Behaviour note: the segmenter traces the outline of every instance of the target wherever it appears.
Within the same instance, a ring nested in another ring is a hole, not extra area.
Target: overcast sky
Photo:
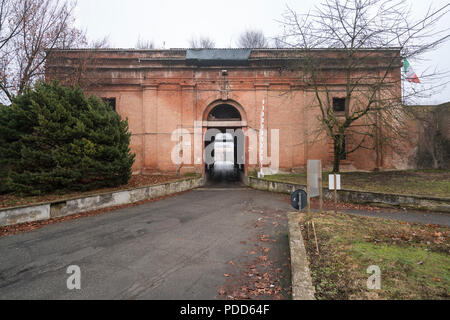
[[[153,40],[158,47],[173,48],[184,48],[188,46],[189,39],[193,36],[205,35],[215,40],[217,47],[235,47],[235,43],[241,31],[249,28],[262,30],[269,37],[277,36],[281,30],[278,22],[287,5],[299,12],[306,12],[321,1],[317,0],[186,0],[78,0],[76,11],[77,23],[79,27],[86,29],[90,39],[98,39],[108,35],[112,47],[129,48],[134,47],[139,37],[145,40]],[[431,67],[437,67],[441,70],[450,70],[450,41],[444,46],[426,56],[426,61],[412,62],[412,66],[418,74]],[[425,12],[430,4],[439,7],[449,2],[442,0],[411,0],[413,12],[419,16]],[[450,84],[444,90],[428,99],[427,103],[440,103],[450,101]],[[441,20],[442,28],[450,28],[450,19]]]

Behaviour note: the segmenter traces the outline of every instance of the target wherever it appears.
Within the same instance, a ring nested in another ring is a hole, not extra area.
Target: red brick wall
[[[242,117],[247,123],[247,128],[259,130],[262,99],[266,101],[266,128],[280,130],[280,170],[289,171],[305,167],[307,159],[321,159],[325,169],[332,167],[333,151],[330,139],[323,134],[318,136],[314,134],[319,126],[317,119],[319,109],[310,109],[309,104],[314,97],[313,93],[305,89],[301,82],[302,75],[298,72],[283,69],[268,63],[263,65],[256,59],[271,56],[278,51],[254,51],[251,57],[256,60],[247,67],[203,67],[187,66],[183,60],[185,52],[181,50],[141,51],[106,50],[102,51],[59,51],[52,54],[47,63],[47,78],[69,79],[80,60],[88,55],[92,62],[91,67],[83,72],[84,81],[90,93],[103,97],[116,97],[117,113],[128,120],[132,134],[131,149],[137,154],[134,171],[157,172],[173,172],[179,169],[171,160],[171,152],[176,143],[171,140],[171,133],[180,127],[190,131],[193,145],[194,139],[194,121],[201,121],[205,119],[205,112],[212,103],[226,98],[242,107],[243,112]],[[343,163],[343,169],[362,170],[372,170],[377,167],[375,151],[362,149],[350,155]],[[228,69],[227,79],[229,90],[227,95],[221,92],[223,82],[222,69]],[[190,171],[202,172],[204,165],[184,165],[183,172]],[[383,163],[385,168],[396,168],[394,158],[387,156]],[[400,68],[393,73],[393,78],[400,79]],[[342,94],[337,89],[336,96]],[[295,54],[287,50],[290,55]]]

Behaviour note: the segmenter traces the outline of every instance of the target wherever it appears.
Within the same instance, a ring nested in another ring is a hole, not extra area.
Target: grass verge
[[[384,219],[360,217],[341,214],[326,213],[314,215],[314,220],[319,246],[320,256],[316,252],[316,245],[311,231],[308,239],[308,231],[303,221],[302,226],[304,238],[317,299],[348,299],[352,300],[369,299],[448,299],[450,286],[449,228],[427,225],[418,225]],[[366,270],[373,265],[381,268],[381,290],[369,290],[366,285],[369,275]]]
[[[450,197],[450,170],[410,170],[406,171],[372,172],[349,172],[341,173],[342,177],[342,185],[343,189],[352,190],[411,195],[434,196],[439,197]],[[306,184],[306,173],[299,173],[297,174],[279,174],[266,176],[264,179],[271,181],[277,181],[301,184]],[[323,183],[324,187],[328,187],[328,172],[323,172]]]

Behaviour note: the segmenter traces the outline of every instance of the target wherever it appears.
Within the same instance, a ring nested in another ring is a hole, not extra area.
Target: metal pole
[[[302,198],[300,194],[299,195],[299,212],[303,211],[302,210],[302,199],[300,198]]]
[[[308,178],[309,172],[309,160],[307,163],[307,214],[309,219],[311,208],[310,188],[309,177]]]
[[[322,163],[320,160],[319,165],[319,191],[320,213],[324,212],[323,211],[323,187],[322,170]]]
[[[335,212],[337,215],[337,177],[335,172],[334,175],[334,192],[335,208]]]

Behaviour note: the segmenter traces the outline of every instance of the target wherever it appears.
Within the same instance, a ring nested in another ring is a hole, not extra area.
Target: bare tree
[[[55,68],[51,65],[47,65],[46,76],[50,79],[58,79],[63,85],[72,86],[77,86],[86,90],[94,88],[98,83],[98,79],[94,77],[86,77],[87,72],[92,68],[100,64],[101,60],[96,53],[97,50],[107,49],[112,47],[108,36],[94,40],[88,43],[87,48],[72,48],[70,54],[70,58],[65,60],[65,62],[69,68],[60,69]],[[58,60],[60,52],[59,50],[51,50],[46,57],[51,57],[50,61]]]
[[[430,8],[420,19],[413,19],[406,0],[325,0],[308,14],[298,14],[289,7],[283,18],[282,22],[285,28],[284,41],[291,47],[302,48],[303,55],[301,63],[296,66],[303,74],[303,81],[307,87],[306,91],[311,93],[311,108],[318,111],[319,130],[312,135],[332,140],[334,147],[334,161],[333,170],[338,173],[342,159],[359,149],[373,149],[377,151],[377,166],[381,166],[383,152],[389,147],[391,152],[400,151],[398,140],[408,138],[406,127],[408,111],[402,101],[400,70],[404,58],[413,59],[419,57],[424,53],[434,49],[449,38],[449,30],[437,29],[437,24],[448,12],[450,4],[437,9]],[[421,75],[423,79],[439,76],[435,73]],[[420,94],[420,90],[413,90],[411,97]]]
[[[273,44],[274,48],[281,49],[289,48],[289,46],[282,38],[278,37],[277,37],[273,39]]]
[[[139,36],[135,46],[135,48],[140,50],[144,50],[148,49],[149,50],[154,49],[156,48],[155,43],[151,40],[144,40]]]
[[[0,0],[0,50],[13,38],[16,36],[21,29],[23,21],[29,11],[30,7],[26,2],[22,9],[20,17],[15,23],[11,24],[9,20],[11,15],[13,11],[13,7],[16,2],[15,0]]]
[[[450,102],[435,106],[416,106],[412,107],[414,115],[418,122],[419,130],[419,134],[417,158],[418,166],[422,168],[431,168],[436,169],[449,168],[450,162]]]
[[[262,31],[260,30],[246,30],[240,35],[238,40],[237,41],[237,46],[240,48],[249,48],[247,49],[256,48],[268,48],[269,46],[269,42]]]
[[[2,30],[9,30],[6,37],[2,36],[3,41],[7,40],[1,48],[0,73],[0,89],[4,100],[12,100],[14,96],[21,93],[25,88],[44,76],[44,67],[47,55],[53,48],[67,48],[86,45],[86,38],[84,32],[74,27],[74,18],[72,14],[75,4],[67,1],[49,0],[17,0],[13,1],[4,1],[2,10],[7,13],[7,18],[2,21]]]
[[[98,49],[112,48],[111,47],[111,45],[110,40],[108,36],[105,36],[105,37],[90,41],[88,45],[89,48]]]
[[[215,48],[215,41],[205,36],[201,36],[197,38],[196,37],[192,37],[189,41],[189,44],[190,48],[199,49],[210,49]]]

